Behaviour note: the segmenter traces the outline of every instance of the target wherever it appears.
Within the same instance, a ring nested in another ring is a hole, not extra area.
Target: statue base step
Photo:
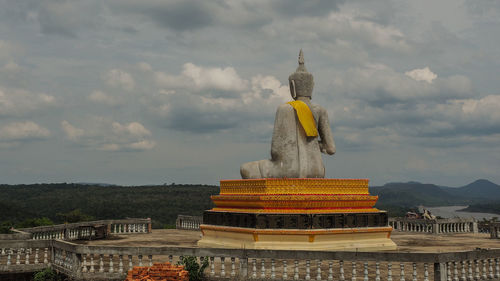
[[[287,250],[304,250],[327,251],[337,250],[350,251],[396,250],[397,246],[390,238],[392,227],[337,228],[323,229],[262,229],[208,225],[204,224],[200,226],[203,236],[198,242],[198,247],[215,248],[250,249]]]

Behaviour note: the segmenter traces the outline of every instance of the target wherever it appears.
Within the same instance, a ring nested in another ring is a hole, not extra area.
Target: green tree
[[[13,223],[9,221],[5,221],[0,223],[0,234],[7,234],[11,233],[10,230],[11,227],[13,227]]]
[[[53,225],[54,223],[53,221],[46,217],[42,217],[40,218],[32,218],[26,219],[23,221],[15,225],[16,228],[27,228],[41,226],[49,225]]]
[[[61,218],[65,223],[73,223],[85,221],[90,221],[94,219],[94,217],[86,214],[82,213],[80,209],[76,209],[66,213],[57,213],[57,216]]]
[[[200,265],[197,261],[197,257],[193,256],[184,256],[181,261],[179,261],[178,265],[184,265],[186,270],[189,272],[189,280],[192,281],[201,281],[203,278],[203,273],[209,263],[208,262],[208,257],[205,257],[201,263]]]

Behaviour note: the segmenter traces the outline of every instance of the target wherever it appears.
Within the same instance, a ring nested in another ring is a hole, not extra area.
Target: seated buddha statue
[[[326,109],[311,102],[312,93],[314,84],[313,77],[305,68],[303,52],[300,50],[298,61],[299,65],[295,72],[289,76],[290,91],[293,101],[280,105],[276,113],[271,148],[271,159],[249,162],[241,165],[240,172],[243,179],[270,178],[325,178],[325,169],[322,159],[321,152],[331,155],[335,153],[335,146],[331,129],[329,125],[328,116]]]

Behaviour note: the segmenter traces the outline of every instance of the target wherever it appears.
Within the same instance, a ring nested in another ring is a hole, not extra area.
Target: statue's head
[[[290,75],[289,78],[290,91],[293,98],[295,99],[300,96],[311,97],[314,85],[313,75],[307,71],[304,65],[304,58],[302,48],[299,53],[299,57],[298,61],[299,65],[295,72]]]

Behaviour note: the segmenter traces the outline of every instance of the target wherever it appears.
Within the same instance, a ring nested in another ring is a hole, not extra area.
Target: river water
[[[436,216],[440,216],[444,218],[452,218],[456,217],[467,218],[474,218],[480,220],[483,218],[487,218],[488,219],[494,217],[499,217],[500,219],[500,214],[481,213],[471,212],[457,211],[468,207],[466,206],[450,206],[430,207],[420,206],[419,208],[422,212],[422,208],[429,210],[432,214]]]

